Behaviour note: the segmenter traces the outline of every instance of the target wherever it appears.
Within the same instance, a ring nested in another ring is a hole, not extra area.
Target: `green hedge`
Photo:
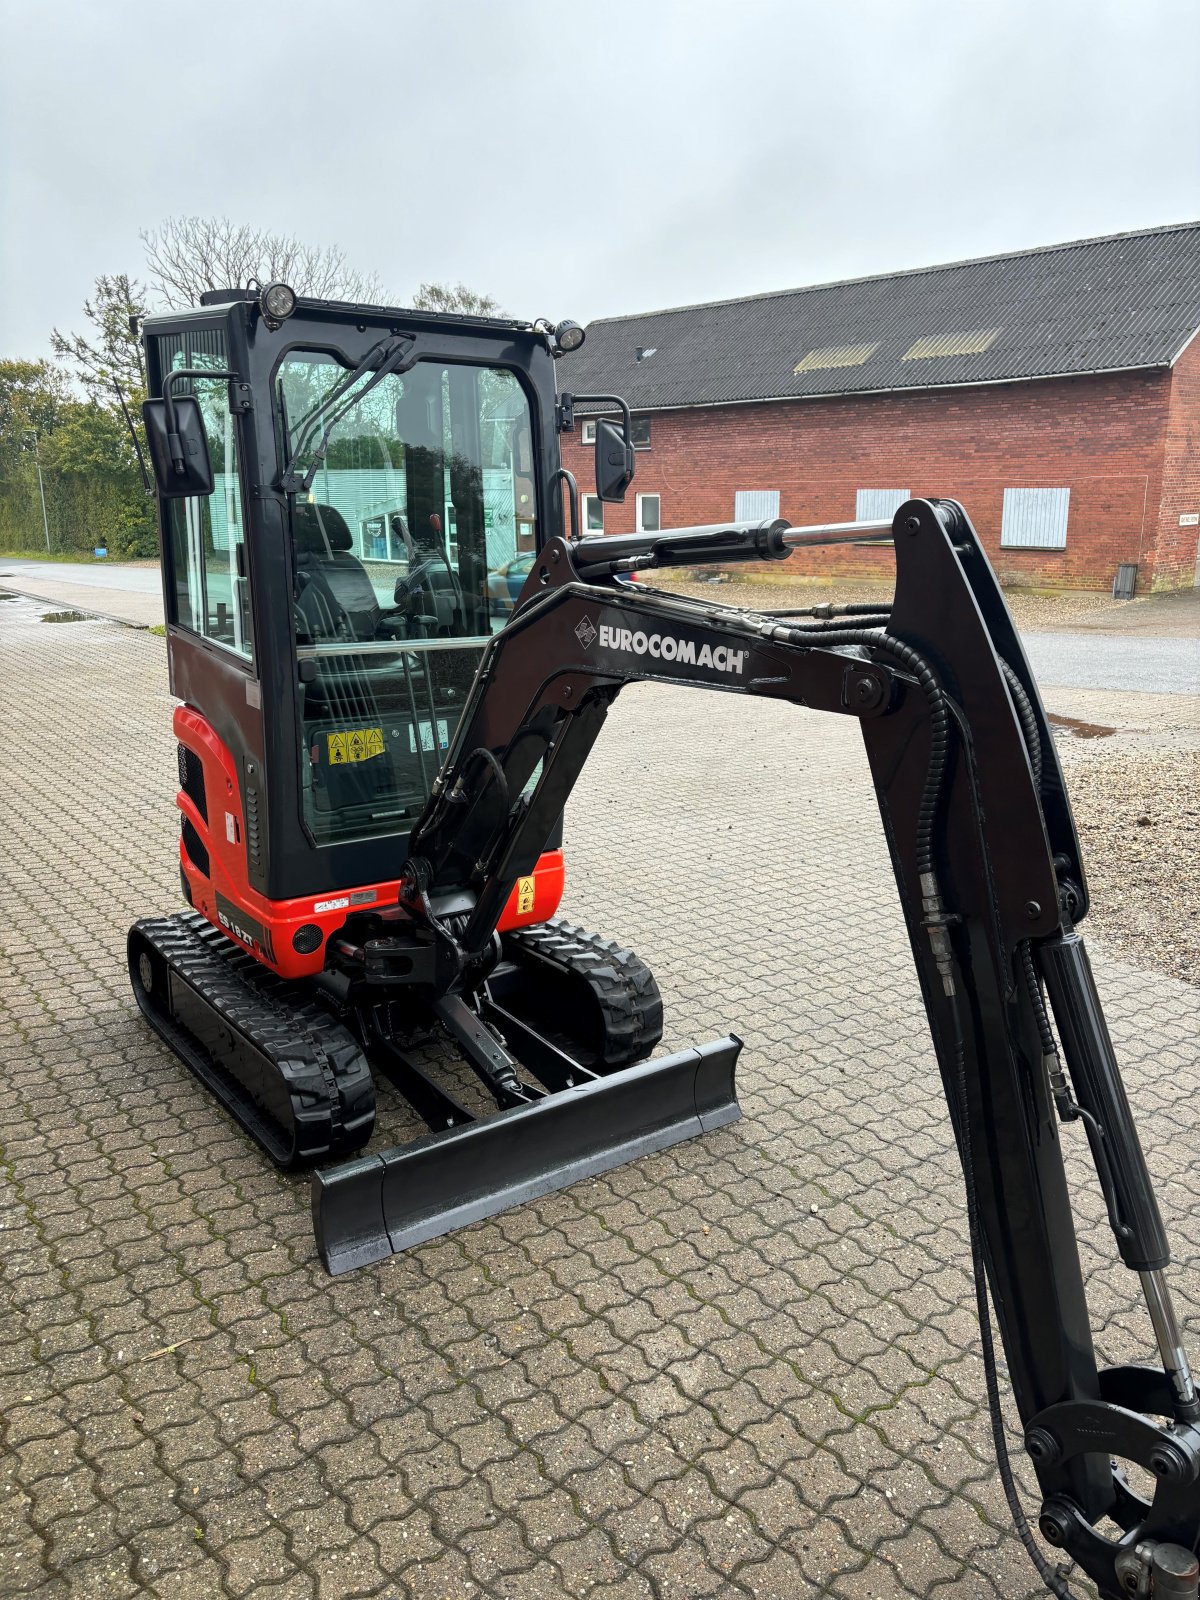
[[[152,500],[144,495],[139,480],[133,474],[74,473],[42,469],[51,552],[58,553],[88,553],[102,544],[114,558],[150,557],[159,553]],[[31,462],[27,470],[16,471],[0,481],[0,549],[28,551],[33,555],[47,547],[36,471]]]

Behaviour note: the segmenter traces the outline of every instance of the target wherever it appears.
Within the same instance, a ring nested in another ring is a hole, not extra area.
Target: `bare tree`
[[[421,284],[412,302],[413,308],[445,313],[453,313],[482,316],[504,316],[499,304],[493,296],[475,292],[460,282],[455,285],[430,282]]]
[[[83,311],[93,330],[90,338],[81,334],[64,335],[56,328],[51,333],[51,345],[56,358],[74,364],[74,376],[93,401],[111,407],[114,397],[114,380],[127,397],[136,398],[142,390],[142,373],[139,340],[130,327],[130,317],[143,318],[147,312],[147,292],[142,284],[123,273],[97,277],[91,298],[84,302]]]
[[[253,278],[262,284],[283,280],[299,294],[315,298],[332,298],[375,303],[383,297],[379,276],[360,273],[349,266],[343,251],[337,246],[317,247],[292,236],[278,235],[221,218],[169,217],[156,229],[139,233],[144,246],[150,283],[171,310],[195,305],[205,290],[247,286]]]

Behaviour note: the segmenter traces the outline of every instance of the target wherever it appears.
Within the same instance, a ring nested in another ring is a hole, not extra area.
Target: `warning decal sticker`
[[[530,913],[534,910],[535,900],[535,881],[533,876],[525,876],[517,879],[517,913],[521,915]]]
[[[327,734],[328,758],[330,766],[369,760],[384,753],[382,727],[372,727]]]

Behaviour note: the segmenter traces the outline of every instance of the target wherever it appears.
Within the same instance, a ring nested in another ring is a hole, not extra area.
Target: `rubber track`
[[[633,951],[558,918],[503,935],[505,954],[519,965],[535,972],[539,966],[583,981],[590,990],[602,1014],[604,1047],[600,1061],[587,1064],[604,1073],[616,1071],[646,1058],[660,1042],[663,1030],[663,1006],[658,986],[649,968]]]
[[[228,1062],[214,1062],[206,1044],[194,1039],[176,1018],[143,1002],[135,957],[131,957],[131,973],[144,1015],[181,1059],[282,1168],[292,1168],[353,1153],[368,1142],[374,1123],[374,1090],[369,1067],[355,1036],[298,986],[269,971],[195,911],[138,922],[130,935],[144,940],[190,986],[219,1021],[240,1035],[273,1065],[293,1107],[292,1127],[286,1127],[247,1091]]]

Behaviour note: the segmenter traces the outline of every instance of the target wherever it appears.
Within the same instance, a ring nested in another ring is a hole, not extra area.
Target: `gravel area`
[[[1084,851],[1092,902],[1088,928],[1128,956],[1200,987],[1200,697],[1051,690],[1046,696],[1049,713],[1072,721],[1056,728],[1055,735]]]

